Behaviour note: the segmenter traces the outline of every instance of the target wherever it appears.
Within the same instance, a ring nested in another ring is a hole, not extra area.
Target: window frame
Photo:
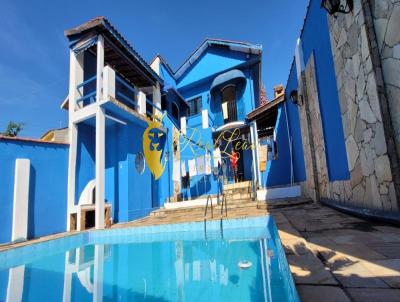
[[[189,100],[187,102],[189,106],[188,113],[188,117],[191,117],[200,114],[202,110],[202,96],[198,96],[193,98],[192,98]],[[196,102],[195,105],[195,112],[192,112],[192,108],[191,104],[192,102]],[[200,105],[197,104],[200,103]]]

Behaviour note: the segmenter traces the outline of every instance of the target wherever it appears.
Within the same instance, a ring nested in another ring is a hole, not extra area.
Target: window
[[[197,97],[193,99],[188,101],[189,109],[188,115],[191,116],[195,115],[200,113],[202,108],[202,99],[201,97]]]
[[[221,100],[222,110],[224,121],[225,122],[232,122],[237,120],[236,96],[236,86],[232,85],[231,85],[224,87],[221,91]]]
[[[167,110],[167,97],[166,95],[162,95],[161,100],[161,108],[163,111]]]
[[[179,120],[179,109],[177,105],[175,105],[177,104],[173,102],[172,105],[172,115],[178,122]]]

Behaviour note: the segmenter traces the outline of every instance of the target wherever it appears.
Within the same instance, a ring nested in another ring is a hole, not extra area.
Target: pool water
[[[0,301],[161,301],[299,301],[273,220],[269,217],[244,219],[216,221],[149,227],[88,232],[0,253]]]

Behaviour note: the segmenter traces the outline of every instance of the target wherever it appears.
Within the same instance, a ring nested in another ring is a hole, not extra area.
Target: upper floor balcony
[[[132,114],[152,115],[157,111],[161,112],[161,96],[160,87],[164,82],[139,55],[114,27],[105,18],[99,17],[75,28],[66,31],[65,34],[70,42],[70,75],[69,102],[70,118],[80,112],[78,119],[90,115],[96,105],[103,106],[107,103],[111,103]]]

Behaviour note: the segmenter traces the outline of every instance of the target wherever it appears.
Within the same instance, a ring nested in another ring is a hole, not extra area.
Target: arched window
[[[178,122],[179,120],[179,109],[177,105],[175,105],[177,104],[173,102],[172,105],[172,115]]]
[[[234,85],[229,85],[224,87],[221,91],[221,101],[223,117],[225,123],[230,122],[236,121],[237,119],[236,92],[236,86]]]

